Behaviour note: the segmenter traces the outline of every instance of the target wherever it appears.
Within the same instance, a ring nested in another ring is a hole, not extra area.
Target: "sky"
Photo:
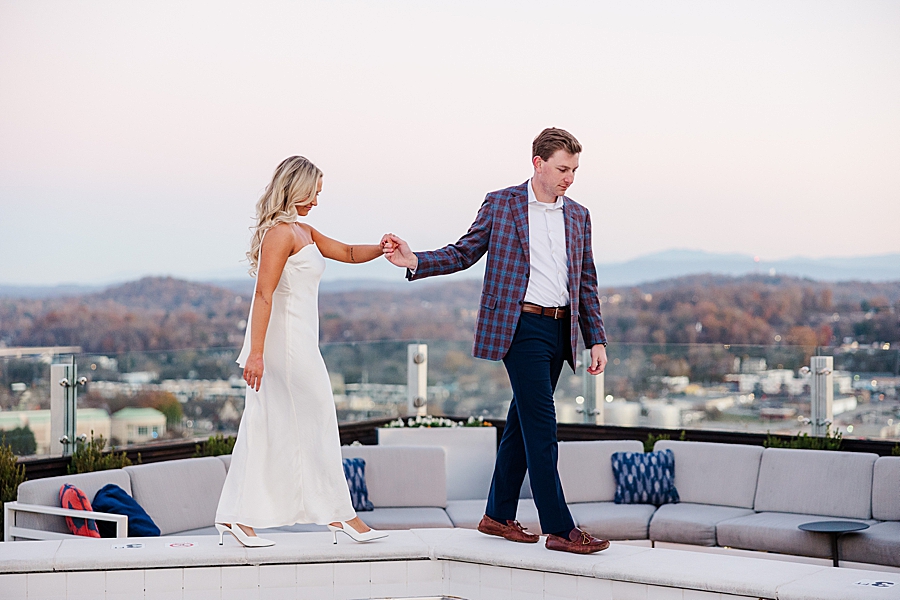
[[[408,240],[414,250],[435,248],[454,241],[469,227],[486,193],[521,183],[531,175],[530,141],[546,126],[572,131],[584,147],[571,197],[591,209],[597,262],[617,262],[672,248],[744,253],[770,260],[790,257],[863,256],[900,251],[900,1],[605,1],[301,2],[0,0],[0,283],[18,285],[97,284],[165,274],[200,279],[241,277],[256,201],[279,161],[292,154],[306,155],[324,171],[324,190],[308,221],[326,235],[352,243],[376,243],[388,230]],[[393,273],[381,259],[376,263],[325,271],[363,278]]]

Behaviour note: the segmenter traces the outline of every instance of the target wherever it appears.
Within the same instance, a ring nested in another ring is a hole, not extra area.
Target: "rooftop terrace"
[[[220,547],[215,537],[199,536],[129,540],[130,544],[109,540],[74,540],[0,544],[0,598],[237,598],[244,599],[295,598],[324,599],[417,598],[447,595],[473,600],[635,600],[777,600],[880,600],[900,597],[900,575],[717,554],[704,554],[615,543],[603,553],[587,556],[553,553],[538,545],[515,544],[464,529],[396,531],[388,539],[364,544],[333,544],[328,533],[271,534],[277,545],[271,548],[246,549],[231,541]]]
[[[212,535],[172,535],[160,538],[76,539],[0,543],[0,598],[389,598],[548,598],[723,600],[741,598],[792,599],[900,598],[900,567],[844,562],[838,570],[825,558],[673,544],[649,540],[614,541],[609,550],[587,557],[549,552],[543,547],[514,544],[459,528],[395,530],[387,540],[361,545],[346,542],[334,547],[327,532],[267,533],[278,543],[271,549],[244,549],[230,538],[222,548]],[[784,409],[805,418],[815,407],[810,375],[799,370],[821,349],[715,347],[700,345],[679,348],[638,345],[618,350],[605,379],[565,374],[557,397],[560,441],[672,439],[757,446],[814,429],[810,422],[765,420],[763,408]],[[466,345],[431,346],[425,363],[409,363],[405,344],[334,344],[323,348],[333,379],[343,444],[377,444],[379,426],[408,411],[444,412],[453,407],[490,419],[499,440],[508,387],[496,365],[468,359]],[[189,458],[205,445],[203,434],[228,428],[216,403],[234,402],[231,349],[193,353],[146,353],[113,357],[75,356],[80,375],[86,371],[108,393],[120,384],[135,394],[154,389],[154,369],[220,369],[212,386],[200,379],[168,380],[165,389],[176,394],[185,415],[172,425],[167,440],[120,448],[135,462],[146,464]],[[852,396],[858,406],[841,422],[842,450],[890,457],[899,439],[891,419],[900,406],[893,381],[900,354],[895,350],[859,349],[834,353],[835,366],[848,369],[826,387]],[[58,392],[46,360],[6,359],[4,374],[32,372],[26,383],[8,380],[21,407],[37,408],[43,393]],[[29,480],[65,475],[71,458],[66,453],[22,458]],[[690,366],[692,377],[671,377],[660,372],[659,364],[682,360]],[[413,369],[430,366],[426,388],[415,388]],[[90,397],[90,379],[79,398],[70,397],[71,407]],[[142,383],[133,383],[121,374],[140,371]],[[878,436],[856,437],[848,426],[855,424],[857,433],[874,431]],[[739,388],[750,380],[759,396]],[[71,356],[49,361],[73,363]],[[426,399],[424,407],[414,405],[417,397]]]

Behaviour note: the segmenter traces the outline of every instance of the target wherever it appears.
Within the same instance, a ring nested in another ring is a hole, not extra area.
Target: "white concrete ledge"
[[[112,573],[141,572],[140,577],[182,577],[185,587],[193,573],[208,572],[210,567],[221,573],[233,573],[235,567],[255,569],[256,574],[279,568],[314,569],[316,564],[335,574],[332,585],[338,585],[341,569],[355,572],[351,565],[371,564],[370,573],[410,572],[410,565],[422,563],[440,564],[445,592],[455,590],[465,598],[489,598],[484,585],[516,585],[535,576],[552,588],[577,590],[595,586],[600,592],[590,598],[615,598],[622,593],[644,598],[762,598],[776,600],[900,600],[899,574],[668,549],[657,549],[614,543],[606,552],[585,556],[547,551],[542,544],[517,544],[464,529],[392,531],[389,538],[361,545],[340,538],[336,547],[329,533],[285,533],[270,536],[278,543],[272,548],[245,549],[230,537],[222,547],[215,536],[113,539],[90,539],[0,543],[0,581],[15,585],[23,577],[52,580],[51,574],[69,574],[62,579],[94,573],[104,575],[109,582]],[[883,581],[894,585],[880,588],[859,582]],[[552,594],[562,598],[581,598],[580,592]],[[121,548],[126,544],[141,544],[135,548]],[[295,585],[307,585],[303,579],[297,579]],[[227,584],[222,578],[223,597]]]

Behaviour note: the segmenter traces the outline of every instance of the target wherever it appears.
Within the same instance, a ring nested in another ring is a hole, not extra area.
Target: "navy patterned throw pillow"
[[[674,455],[671,449],[647,453],[629,452],[615,452],[611,457],[613,473],[616,481],[615,504],[652,504],[658,506],[663,504],[679,502],[679,496],[674,484]]]
[[[351,458],[347,459],[343,459],[343,468],[345,477],[347,481],[353,507],[355,511],[372,511],[374,507],[368,497],[368,492],[365,479],[365,460],[361,458]]]

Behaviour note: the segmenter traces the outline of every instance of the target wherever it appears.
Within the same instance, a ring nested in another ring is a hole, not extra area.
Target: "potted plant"
[[[9,445],[0,444],[0,531],[3,527],[3,503],[17,500],[17,491],[19,484],[25,480],[25,470],[24,466],[18,464],[16,456]]]

